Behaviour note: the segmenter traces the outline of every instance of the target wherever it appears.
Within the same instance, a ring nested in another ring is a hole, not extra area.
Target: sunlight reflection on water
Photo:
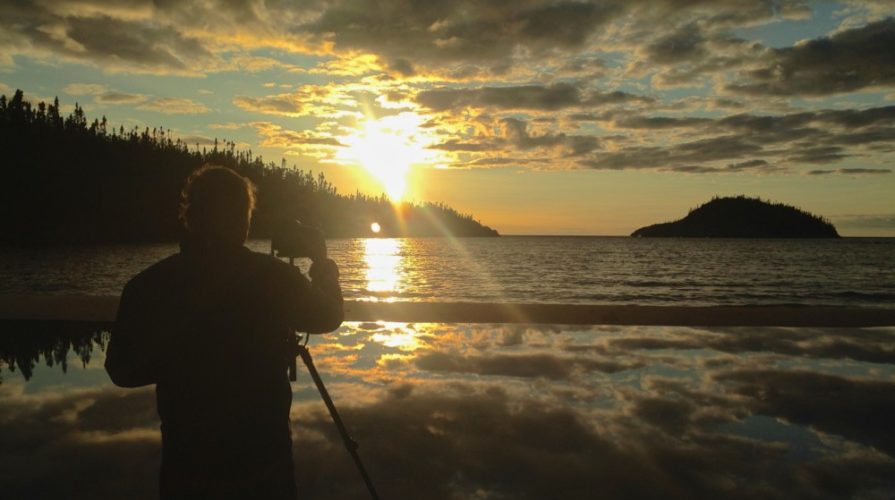
[[[344,296],[353,300],[495,302],[542,302],[575,304],[724,305],[790,304],[895,307],[895,238],[852,238],[818,241],[776,240],[664,239],[584,237],[505,237],[501,238],[458,238],[334,239],[328,241],[329,254],[340,266]],[[118,295],[128,279],[150,264],[178,250],[176,244],[160,245],[36,248],[0,247],[0,293]],[[269,253],[269,240],[252,240],[247,245],[256,252]]]
[[[364,246],[364,261],[366,268],[367,290],[373,294],[387,292],[391,295],[399,293],[401,285],[400,278],[402,260],[400,239],[388,238],[381,239],[371,238],[363,240]],[[394,300],[393,296],[387,298]]]

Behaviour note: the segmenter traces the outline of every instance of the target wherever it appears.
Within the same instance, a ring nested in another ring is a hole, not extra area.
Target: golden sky
[[[207,147],[217,138],[232,140],[270,160],[325,174],[343,192],[387,193],[396,199],[443,202],[507,234],[627,234],[640,226],[678,218],[715,195],[744,194],[791,204],[831,219],[843,235],[895,235],[895,183],[892,172],[895,120],[895,3],[870,0],[836,2],[707,0],[575,1],[354,0],[297,2],[250,0],[170,2],[92,0],[46,0],[0,5],[0,93],[22,88],[31,100],[59,98],[68,107],[79,101],[90,117],[104,115],[116,126],[163,126],[190,144]]]

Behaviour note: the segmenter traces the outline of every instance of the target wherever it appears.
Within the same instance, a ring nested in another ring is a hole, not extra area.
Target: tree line
[[[105,116],[90,121],[78,103],[67,117],[61,114],[59,100],[32,105],[18,89],[11,98],[0,94],[0,149],[3,153],[4,192],[0,199],[4,221],[1,242],[11,244],[102,243],[129,243],[175,241],[182,235],[177,215],[180,191],[189,174],[206,163],[228,167],[251,179],[259,190],[251,237],[267,238],[283,220],[297,219],[322,229],[328,237],[371,237],[370,223],[379,222],[384,236],[497,236],[497,232],[474,219],[441,203],[392,203],[385,195],[341,194],[323,175],[266,162],[250,150],[238,150],[234,142],[216,140],[212,147],[192,147],[163,128],[111,128]]]

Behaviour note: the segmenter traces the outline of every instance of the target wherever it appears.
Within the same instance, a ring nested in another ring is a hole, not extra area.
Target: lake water
[[[444,500],[642,498],[719,499],[891,499],[895,494],[895,328],[717,328],[348,322],[334,333],[312,339],[314,359],[382,497]],[[346,295],[356,299],[671,304],[828,304],[892,307],[895,240],[847,239],[834,241],[718,240],[641,240],[625,238],[519,238],[472,240],[334,240],[330,252],[342,267]],[[160,449],[153,388],[129,390],[113,387],[103,369],[105,334],[80,328],[0,323],[0,488],[3,498],[155,498]],[[2,250],[0,261],[3,292],[116,294],[133,273],[174,250],[172,245],[39,251]],[[301,499],[365,499],[365,489],[309,377],[301,366],[293,388],[294,453]]]
[[[651,239],[599,237],[505,237],[489,238],[342,239],[329,241],[330,254],[342,268],[342,282],[346,298],[412,301],[464,301],[676,305],[720,305],[790,304],[895,307],[895,238],[847,238],[839,240],[797,240]],[[0,293],[69,293],[116,295],[134,273],[176,250],[176,245],[68,247],[50,249],[0,249]],[[267,251],[268,242],[254,241],[249,245],[257,251]]]

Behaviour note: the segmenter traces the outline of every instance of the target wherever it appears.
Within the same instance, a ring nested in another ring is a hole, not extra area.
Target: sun
[[[376,234],[380,233],[381,229],[381,227],[379,223],[375,222],[373,222],[370,226],[371,231]]]
[[[407,112],[375,119],[367,119],[354,134],[339,139],[346,147],[340,149],[336,156],[336,160],[360,165],[378,181],[381,188],[392,201],[398,202],[406,195],[408,175],[413,165],[431,163],[434,157],[433,152],[425,147],[431,142],[425,136],[425,131],[421,126],[424,118],[414,113]]]

